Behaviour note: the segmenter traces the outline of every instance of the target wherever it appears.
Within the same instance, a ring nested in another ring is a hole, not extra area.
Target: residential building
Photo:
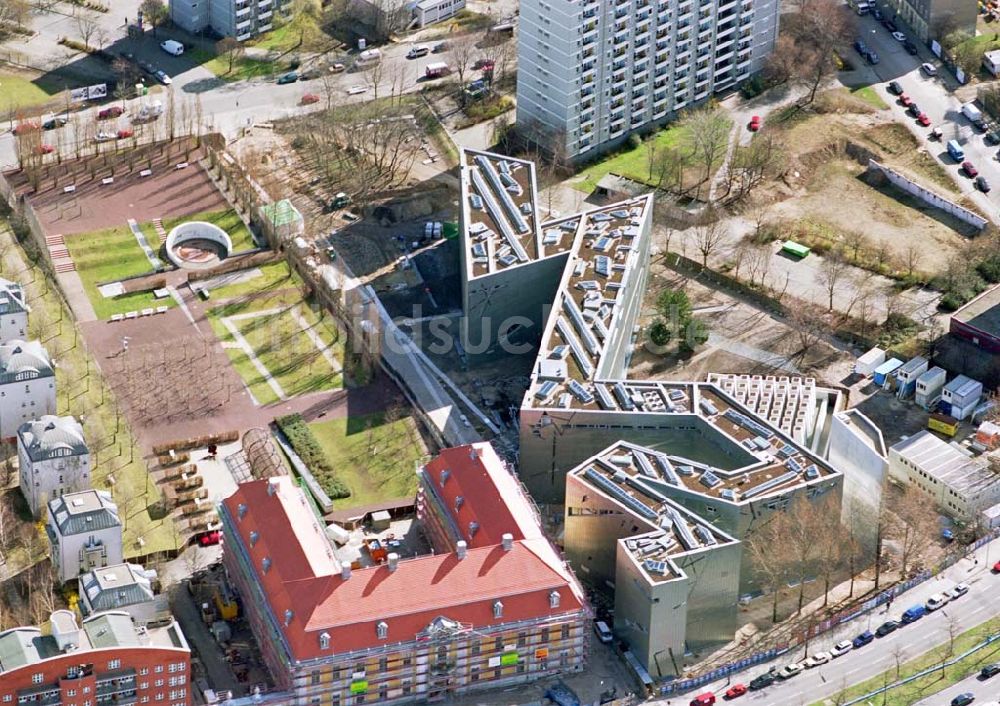
[[[664,124],[680,110],[704,102],[714,94],[733,87],[762,68],[776,41],[779,19],[778,0],[726,0],[699,4],[686,0],[657,3],[646,0],[526,0],[519,6],[517,120],[519,128],[555,153],[576,160],[622,143],[631,132]]]
[[[48,354],[40,342],[14,339],[0,343],[0,438],[13,440],[18,430],[25,422],[56,413],[56,390],[54,370]]]
[[[942,393],[941,406],[943,411],[958,420],[963,420],[972,414],[978,405],[982,396],[983,386],[981,382],[972,379],[964,375],[960,375],[943,386]]]
[[[828,438],[827,459],[831,466],[843,474],[843,486],[842,521],[864,544],[873,546],[876,541],[876,523],[870,518],[877,517],[888,470],[887,450],[882,433],[878,426],[856,408],[833,414]]]
[[[188,706],[191,702],[190,648],[179,626],[173,621],[159,628],[136,625],[126,612],[113,611],[94,614],[78,624],[74,612],[58,610],[52,613],[48,624],[41,627],[19,627],[0,632],[0,697],[5,704],[40,704],[46,706],[134,706]]]
[[[706,651],[730,642],[736,632],[742,546],[735,539],[672,499],[670,485],[683,483],[676,460],[650,449],[619,441],[571,471],[567,476],[564,543],[566,555],[572,566],[594,586],[614,586],[614,632],[628,643],[642,666],[655,677],[675,676],[685,653]]]
[[[989,456],[972,459],[952,444],[944,441],[928,431],[924,430],[892,446],[889,451],[889,476],[903,485],[912,485],[928,495],[943,512],[959,520],[969,521],[984,510],[1000,502],[1000,458]]]
[[[225,534],[224,567],[237,592],[270,673],[290,704],[404,703],[419,700],[437,700],[483,688],[511,686],[584,667],[588,614],[584,596],[576,578],[542,534],[530,502],[488,443],[448,449],[422,469],[417,522],[436,551],[406,559],[390,552],[383,562],[364,562],[359,569],[341,561],[325,530],[293,480],[284,476],[242,483],[220,509]]]
[[[888,0],[886,7],[908,26],[909,34],[923,43],[928,43],[932,40],[941,41],[950,34],[957,32],[970,36],[975,36],[978,11],[977,4],[962,0]]]
[[[106,611],[123,611],[129,614],[137,625],[163,624],[171,619],[167,595],[155,593],[156,570],[147,570],[140,564],[123,563],[92,569],[80,575],[78,582],[79,606],[82,614],[86,616]]]
[[[20,284],[0,277],[0,342],[16,339],[24,340],[27,336],[29,308],[27,304],[24,291]]]
[[[266,32],[273,28],[274,13],[285,0],[169,0],[170,19],[180,28],[192,33],[203,32],[210,29],[220,35],[234,37],[242,41]]]
[[[82,427],[73,417],[65,416],[44,415],[38,419],[24,424],[18,429],[17,445],[21,491],[33,514],[37,517],[50,499],[58,497],[68,492],[77,492],[91,487],[89,450],[85,441]]]
[[[61,582],[76,580],[82,573],[92,569],[123,563],[122,524],[119,517],[118,509],[109,491],[87,490],[55,497],[49,501],[46,528],[51,548],[51,560]]]

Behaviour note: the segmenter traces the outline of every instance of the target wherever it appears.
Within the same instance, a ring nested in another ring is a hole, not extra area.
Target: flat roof
[[[850,409],[836,413],[835,417],[853,431],[857,437],[878,454],[884,457],[886,456],[886,448],[881,430],[870,419],[857,409]]]
[[[996,285],[982,293],[952,314],[952,318],[995,337],[1000,337],[1000,285]]]
[[[995,486],[1000,486],[1000,474],[993,471],[980,459],[971,459],[953,446],[926,430],[922,431],[892,446],[891,450],[917,468],[963,496],[974,496],[986,489]]]
[[[574,469],[570,474],[631,513],[646,531],[621,541],[651,583],[683,578],[686,574],[674,561],[682,556],[734,543],[738,541],[667,496],[669,481],[662,473],[664,459],[670,464],[677,461],[654,450],[624,442],[618,442]]]

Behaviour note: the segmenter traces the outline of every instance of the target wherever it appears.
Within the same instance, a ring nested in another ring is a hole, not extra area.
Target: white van
[[[425,45],[418,45],[413,47],[412,47],[406,55],[407,59],[413,59],[423,57],[430,53],[430,48]]]
[[[362,51],[358,56],[357,63],[362,64],[378,63],[382,57],[380,50],[376,48]]]
[[[607,624],[603,621],[594,621],[594,630],[600,642],[607,644],[612,642],[614,638],[613,633]]]
[[[175,56],[181,56],[184,52],[184,45],[178,41],[172,40],[164,40],[160,45],[163,50],[168,53]]]

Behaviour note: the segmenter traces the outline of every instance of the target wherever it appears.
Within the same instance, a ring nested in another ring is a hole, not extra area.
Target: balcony
[[[237,37],[242,33],[249,31],[251,24],[251,20],[246,20],[237,24],[236,27]]]
[[[273,13],[272,11],[266,11],[258,15],[258,22],[270,22],[270,18],[272,17]]]
[[[719,25],[716,36],[717,41],[721,40],[730,35],[734,35],[736,28],[736,24],[729,24],[725,25]]]
[[[266,32],[271,30],[273,25],[270,23],[266,23],[268,24],[259,25],[258,28],[258,33],[261,33]]]
[[[239,20],[249,17],[251,11],[251,7],[244,7],[244,8],[237,10],[235,14],[236,19]]]
[[[718,54],[716,57],[716,69],[718,69],[719,65],[730,60],[734,56],[734,52],[731,50]]]

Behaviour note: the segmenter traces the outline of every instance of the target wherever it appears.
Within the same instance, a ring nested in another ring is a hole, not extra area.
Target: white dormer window
[[[286,609],[284,613],[284,624],[287,628],[289,626],[293,618],[294,614],[291,609]]]
[[[493,618],[497,619],[501,618],[503,614],[503,604],[500,600],[493,602]]]
[[[464,497],[460,495],[455,498],[455,508],[456,512],[460,510],[464,503]]]
[[[330,648],[330,641],[331,639],[329,633],[325,632],[319,636],[319,642],[321,650],[326,650]]]
[[[559,591],[553,590],[549,593],[549,602],[550,608],[555,608],[559,607],[560,603],[560,596]]]
[[[264,557],[262,560],[262,572],[267,573],[271,565],[271,559],[268,557]]]
[[[381,621],[376,625],[377,637],[380,639],[387,639],[389,626],[386,622]]]
[[[250,546],[253,547],[257,542],[259,538],[259,533],[256,531],[251,531],[249,535]]]
[[[449,470],[443,469],[440,474],[440,483],[442,487],[444,487],[450,475]]]
[[[244,503],[239,503],[237,508],[237,512],[239,519],[243,519],[247,511],[247,505]]]

